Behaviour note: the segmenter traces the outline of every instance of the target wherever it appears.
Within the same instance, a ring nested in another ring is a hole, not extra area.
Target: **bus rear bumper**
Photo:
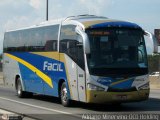
[[[111,92],[101,91],[87,90],[87,103],[114,103],[117,102],[115,103],[119,102],[117,103],[133,102],[147,100],[149,96],[149,89],[145,90],[134,91],[128,92]]]

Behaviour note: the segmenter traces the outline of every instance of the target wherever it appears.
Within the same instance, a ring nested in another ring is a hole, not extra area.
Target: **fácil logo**
[[[44,61],[43,68],[44,72],[45,70],[52,71],[58,71],[63,72],[63,71],[62,67],[60,63],[51,63],[47,61]]]
[[[104,85],[108,85],[112,83],[112,80],[108,78],[100,78],[96,81],[99,83],[103,84]]]

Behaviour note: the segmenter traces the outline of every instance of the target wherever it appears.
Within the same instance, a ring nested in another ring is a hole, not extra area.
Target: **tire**
[[[68,94],[68,91],[66,87],[66,83],[64,81],[61,86],[60,96],[61,100],[61,104],[65,107],[69,107],[70,106],[70,102]]]
[[[33,96],[33,93],[29,92],[26,92],[22,90],[22,84],[20,80],[20,78],[17,79],[16,90],[17,96],[20,98],[28,98]]]
[[[17,79],[16,88],[16,92],[18,97],[20,98],[24,98],[25,97],[25,93],[22,89],[22,85],[20,79],[20,78]]]

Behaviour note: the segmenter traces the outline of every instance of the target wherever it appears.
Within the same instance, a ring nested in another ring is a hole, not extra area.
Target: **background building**
[[[160,29],[156,29],[155,28],[154,33],[159,45],[160,45]]]

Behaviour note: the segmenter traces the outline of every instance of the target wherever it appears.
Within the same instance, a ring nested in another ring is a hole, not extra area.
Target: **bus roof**
[[[60,24],[63,19],[52,19],[54,20],[45,21],[38,24],[27,27],[20,28],[11,30],[7,30],[6,32],[10,32],[15,31],[23,30],[27,29],[36,28],[40,27],[53,25]]]
[[[140,26],[134,23],[129,22],[125,21],[116,20],[114,19],[110,19],[105,17],[90,15],[88,16],[83,16],[72,18],[72,20],[76,20],[80,22],[82,24],[83,24],[85,29],[90,28],[95,28],[110,27],[121,27],[134,28],[138,28],[142,29]]]
[[[46,21],[39,24],[28,27],[21,28],[19,29],[5,31],[8,32],[22,30],[27,29],[40,27],[53,25],[57,24],[61,24],[62,20],[64,22],[72,21],[82,24],[80,25],[84,25],[82,27],[86,29],[90,28],[94,28],[111,27],[125,27],[134,28],[138,28],[143,29],[140,26],[134,23],[129,22],[125,21],[116,20],[107,18],[102,16],[88,15],[80,15],[76,16],[70,16],[66,18],[59,19]]]

